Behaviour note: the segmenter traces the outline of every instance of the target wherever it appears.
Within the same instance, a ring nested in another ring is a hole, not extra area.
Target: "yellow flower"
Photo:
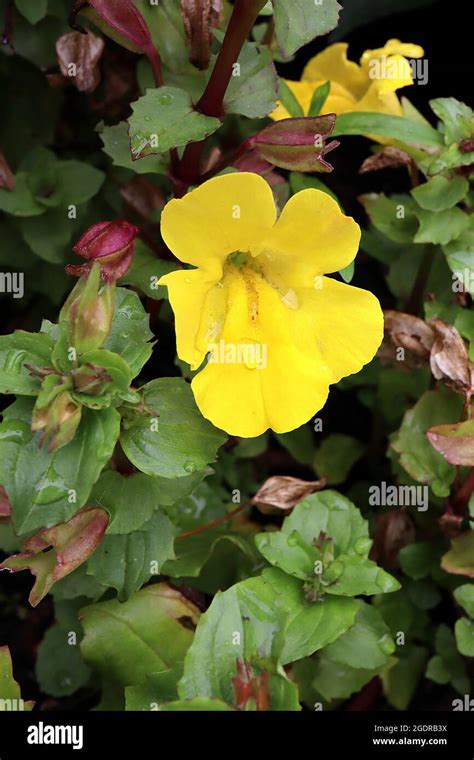
[[[403,115],[402,107],[396,94],[397,89],[413,84],[412,70],[407,58],[413,59],[422,57],[425,51],[420,46],[393,39],[387,42],[383,48],[365,51],[360,60],[360,65],[347,59],[348,44],[344,43],[337,43],[330,46],[310,60],[305,68],[300,82],[288,81],[286,83],[298,101],[305,115],[308,114],[313,95],[316,89],[327,81],[331,83],[328,97],[323,107],[323,112],[340,114],[350,112],[376,112],[399,116]],[[280,120],[291,116],[281,102],[270,115],[274,120]]]
[[[342,214],[337,203],[324,192],[309,188],[292,196],[278,219],[271,189],[264,179],[253,173],[233,173],[209,180],[183,198],[169,201],[162,214],[162,235],[177,258],[197,268],[168,273],[159,282],[168,286],[170,301],[175,314],[178,356],[197,370],[208,355],[208,362],[192,381],[192,388],[199,410],[216,426],[235,436],[254,437],[271,428],[279,434],[297,428],[324,406],[330,385],[359,370],[372,359],[383,337],[383,316],[377,299],[370,293],[321,275],[341,270],[355,258],[360,240],[360,229],[353,219]]]

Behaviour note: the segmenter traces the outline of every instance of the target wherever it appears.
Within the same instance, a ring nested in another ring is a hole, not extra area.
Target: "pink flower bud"
[[[100,222],[91,226],[74,246],[73,251],[81,256],[89,262],[88,264],[66,266],[66,270],[69,274],[80,276],[87,274],[95,261],[99,261],[101,268],[100,276],[103,281],[110,283],[122,278],[128,270],[133,260],[135,239],[139,231],[134,225],[124,220],[118,220],[111,222]]]
[[[336,118],[335,114],[328,114],[317,117],[298,117],[281,120],[270,125],[249,140],[248,144],[260,158],[274,165],[284,169],[308,172],[330,172],[334,168],[325,159],[325,154],[338,146],[339,142],[334,140],[329,143],[325,141],[333,130]]]

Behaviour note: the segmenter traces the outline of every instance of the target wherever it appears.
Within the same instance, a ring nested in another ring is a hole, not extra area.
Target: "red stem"
[[[219,118],[223,117],[223,102],[233,71],[233,66],[238,60],[242,48],[264,3],[264,0],[236,0],[225,36],[210,78],[204,92],[196,106],[196,110],[205,115]],[[199,170],[202,152],[205,141],[189,144],[186,148],[177,171],[178,177],[188,186],[195,183],[199,180]]]
[[[197,535],[215,527],[216,527],[234,517],[243,511],[248,507],[252,505],[252,500],[249,500],[232,511],[217,519],[203,526],[201,526],[195,529],[178,534],[177,539],[182,539]]]

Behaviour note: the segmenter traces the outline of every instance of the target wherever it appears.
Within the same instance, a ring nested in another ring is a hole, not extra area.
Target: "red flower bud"
[[[134,242],[139,230],[132,224],[124,220],[118,220],[111,222],[100,222],[93,225],[87,230],[73,248],[74,252],[80,255],[91,263],[80,265],[67,265],[65,270],[70,274],[81,276],[86,274],[90,271],[93,262],[99,261],[101,268],[100,276],[103,281],[110,283],[115,281],[125,275],[132,263],[134,252]]]
[[[334,168],[324,158],[326,154],[338,146],[339,142],[334,140],[326,145],[326,138],[330,135],[334,128],[336,118],[335,114],[327,114],[319,117],[298,117],[281,120],[270,125],[248,140],[248,144],[260,158],[274,165],[284,169],[308,172],[330,172]]]
[[[237,675],[232,678],[235,696],[235,703],[238,709],[247,710],[268,711],[270,708],[270,700],[269,677],[268,672],[264,671],[259,676],[255,676],[251,664],[247,661],[243,661],[239,658],[237,661]]]

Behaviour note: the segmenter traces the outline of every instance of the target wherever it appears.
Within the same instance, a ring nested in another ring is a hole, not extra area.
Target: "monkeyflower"
[[[167,286],[175,318],[178,356],[195,370],[203,365],[191,383],[198,408],[214,425],[235,436],[256,437],[269,428],[281,434],[298,427],[324,406],[330,385],[359,370],[372,359],[383,337],[383,315],[377,299],[371,293],[322,275],[345,268],[356,256],[361,232],[355,221],[342,213],[337,203],[325,193],[311,188],[292,196],[278,219],[272,192],[264,178],[252,173],[232,173],[209,180],[182,198],[169,201],[162,214],[162,232],[165,242],[178,259],[196,268],[170,272],[159,281]]]
[[[330,91],[323,108],[323,113],[375,112],[398,116],[403,116],[402,106],[395,92],[401,88],[413,84],[413,74],[409,59],[421,58],[425,52],[421,46],[392,39],[382,48],[364,51],[359,64],[347,59],[348,43],[338,43],[331,45],[310,60],[304,69],[301,81],[285,81],[303,110],[304,115],[308,114],[315,90],[326,82],[330,81]],[[291,116],[280,101],[270,116],[277,121]]]
[[[124,276],[133,261],[135,239],[139,232],[137,227],[125,220],[118,220],[110,222],[100,222],[93,225],[84,233],[72,250],[87,260],[86,264],[66,266],[66,271],[71,275],[82,276],[88,273],[96,260],[101,264],[100,276],[102,280],[108,283],[114,282]]]

